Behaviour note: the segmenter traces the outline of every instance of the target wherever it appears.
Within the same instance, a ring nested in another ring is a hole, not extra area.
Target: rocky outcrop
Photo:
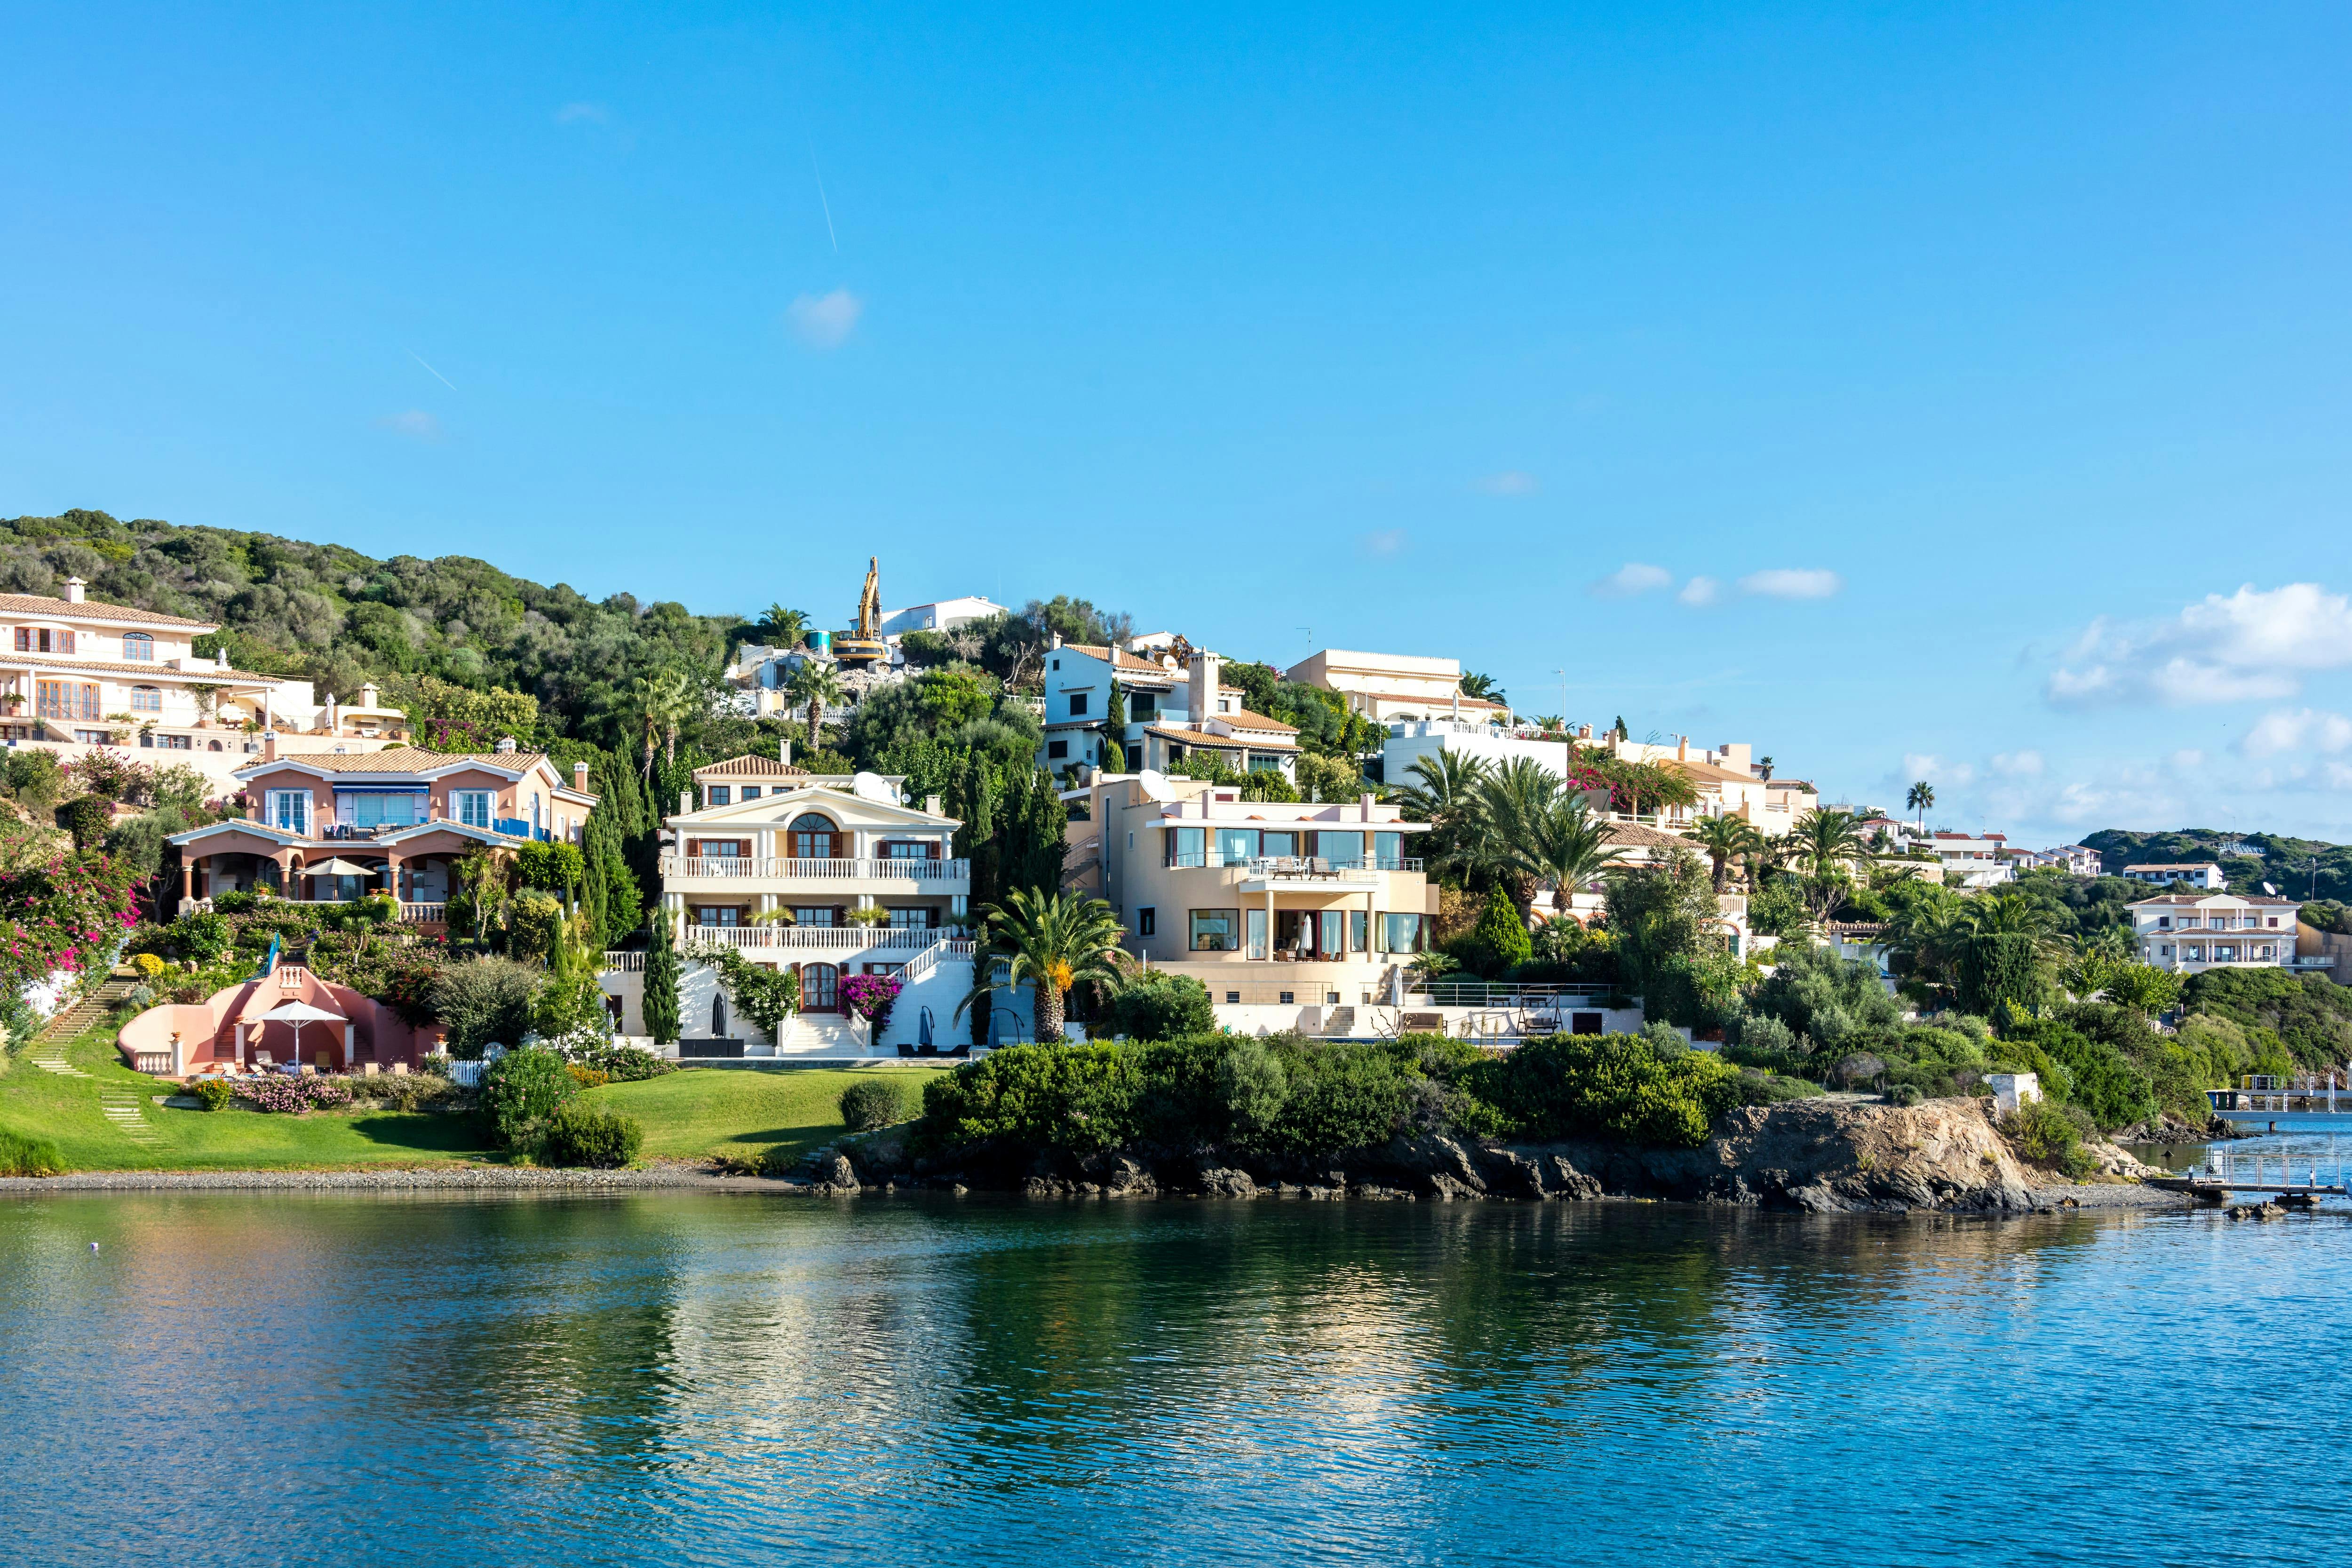
[[[1019,1170],[992,1165],[907,1163],[894,1140],[862,1141],[820,1153],[810,1174],[834,1192],[906,1182],[1013,1188],[1034,1195],[1139,1196],[1170,1194],[1221,1197],[1486,1199],[1590,1201],[1605,1197],[1650,1198],[1800,1209],[1812,1212],[2025,1211],[2037,1207],[2027,1173],[1973,1098],[1903,1106],[1814,1100],[1733,1110],[1719,1121],[1709,1142],[1696,1149],[1649,1149],[1597,1142],[1486,1144],[1434,1134],[1401,1138],[1381,1148],[1309,1161],[1271,1161],[1225,1151],[1214,1157],[1152,1160],[1131,1151],[1064,1161],[1046,1154]],[[2122,1150],[2095,1149],[2122,1180],[2145,1171]]]

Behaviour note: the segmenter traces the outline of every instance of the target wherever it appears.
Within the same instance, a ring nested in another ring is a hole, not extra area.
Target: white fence
[[[663,856],[660,862],[664,879],[679,877],[731,879],[898,880],[919,882],[970,881],[969,859],[734,858]]]

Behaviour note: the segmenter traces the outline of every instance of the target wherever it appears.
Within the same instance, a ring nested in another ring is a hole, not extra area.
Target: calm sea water
[[[201,1194],[0,1198],[0,1554],[15,1563],[2340,1563],[2352,1557],[2345,1438],[2352,1363],[2352,1216],[2251,1225],[2202,1215],[1860,1220],[1613,1205],[1024,1204],[684,1194],[598,1199]]]

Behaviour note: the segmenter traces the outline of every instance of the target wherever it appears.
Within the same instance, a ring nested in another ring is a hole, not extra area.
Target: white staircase
[[[864,1030],[845,1016],[794,1014],[776,1051],[778,1058],[859,1057],[868,1054]]]

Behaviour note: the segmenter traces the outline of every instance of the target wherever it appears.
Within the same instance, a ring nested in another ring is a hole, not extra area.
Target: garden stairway
[[[74,1005],[53,1016],[36,1035],[28,1055],[35,1065],[61,1077],[88,1078],[91,1076],[68,1062],[63,1054],[66,1045],[99,1021],[136,986],[136,977],[119,974],[112,975]]]

